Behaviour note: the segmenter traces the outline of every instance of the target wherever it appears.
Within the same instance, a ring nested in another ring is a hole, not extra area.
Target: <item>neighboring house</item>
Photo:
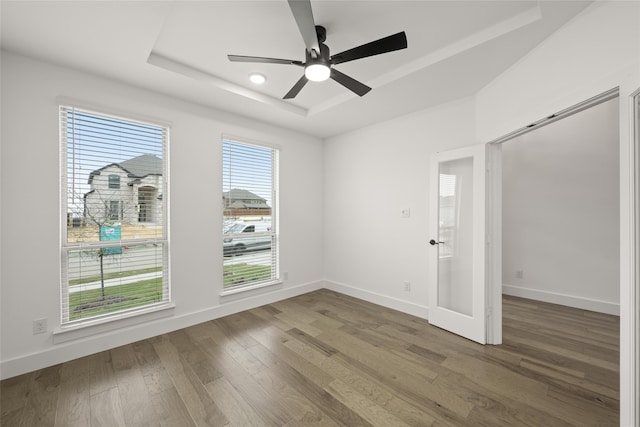
[[[224,216],[257,215],[271,215],[271,208],[265,199],[247,190],[239,189],[233,189],[223,193]]]
[[[90,173],[88,181],[92,189],[84,195],[84,219],[89,223],[121,222],[133,224],[138,223],[152,223],[160,222],[162,201],[162,159],[150,154],[146,154],[118,163],[112,163]]]

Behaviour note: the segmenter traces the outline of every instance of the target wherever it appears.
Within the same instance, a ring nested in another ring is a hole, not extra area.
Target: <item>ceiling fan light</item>
[[[319,82],[327,80],[330,76],[330,69],[327,65],[319,63],[308,65],[305,69],[305,76],[308,80],[312,81]]]
[[[251,82],[258,85],[262,84],[266,82],[266,78],[264,75],[257,73],[253,73],[249,75],[249,78]]]

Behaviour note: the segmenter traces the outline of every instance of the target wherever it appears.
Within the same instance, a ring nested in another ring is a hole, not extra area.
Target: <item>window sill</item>
[[[83,322],[61,327],[60,329],[53,332],[53,343],[58,344],[127,327],[163,318],[173,315],[175,305],[171,303],[167,303],[162,305],[134,311],[118,316],[85,321]]]
[[[239,287],[226,290],[223,290],[220,294],[221,297],[237,294],[254,290],[273,286],[282,284],[283,282],[279,279],[274,281],[263,283],[258,284]]]

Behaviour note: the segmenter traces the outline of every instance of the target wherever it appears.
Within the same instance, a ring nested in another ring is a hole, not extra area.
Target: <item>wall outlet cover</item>
[[[43,318],[44,319],[37,319],[33,320],[33,335],[46,333],[48,329],[47,319]]]

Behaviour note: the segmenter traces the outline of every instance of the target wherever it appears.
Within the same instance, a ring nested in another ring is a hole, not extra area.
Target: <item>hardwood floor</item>
[[[481,346],[427,324],[420,319],[327,290],[314,292],[2,381],[1,386],[1,426],[345,426],[617,426],[619,422],[619,325],[617,317],[511,297],[504,297],[504,345]]]

